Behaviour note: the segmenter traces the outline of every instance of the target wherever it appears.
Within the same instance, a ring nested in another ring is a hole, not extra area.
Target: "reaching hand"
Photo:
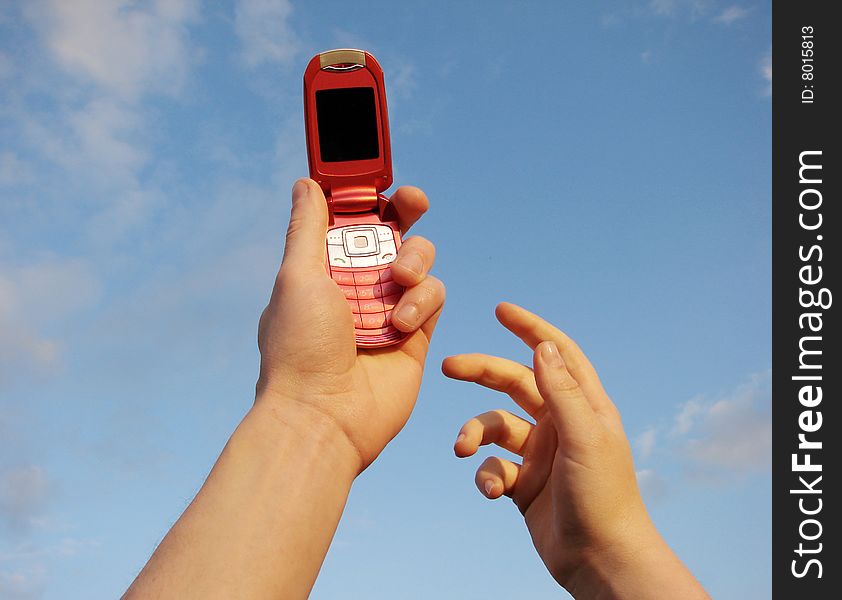
[[[482,354],[457,355],[447,358],[441,367],[448,377],[473,382],[507,394],[534,419],[534,423],[503,410],[490,411],[468,421],[461,429],[453,449],[460,458],[474,455],[480,446],[493,443],[522,457],[522,465],[495,456],[485,460],[476,472],[476,485],[489,499],[510,496],[524,516],[535,547],[553,577],[578,597],[641,598],[707,598],[706,594],[660,538],[649,518],[637,486],[631,451],[617,410],[604,390],[594,368],[576,344],[558,329],[520,307],[504,303],[496,308],[499,321],[534,350],[534,370],[510,360]]]

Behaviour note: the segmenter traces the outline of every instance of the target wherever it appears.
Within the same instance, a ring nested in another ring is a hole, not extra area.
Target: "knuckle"
[[[551,381],[551,387],[553,391],[565,394],[566,395],[577,395],[582,393],[579,383],[566,371]]]
[[[484,474],[496,474],[499,470],[499,459],[493,456],[489,456],[482,462],[476,473],[478,478]]]
[[[498,421],[502,419],[506,419],[510,413],[502,409],[494,409],[486,413],[489,417],[491,419]]]
[[[428,276],[423,282],[409,289],[404,295],[407,301],[411,301],[423,306],[443,303],[444,291],[444,285],[438,280]]]
[[[302,281],[302,277],[298,270],[292,267],[287,262],[279,271],[276,278],[275,284],[278,289],[283,290],[296,285]]]
[[[434,262],[436,251],[434,244],[426,238],[416,235],[404,238],[398,253],[407,252],[415,252],[421,255],[426,264]]]
[[[465,422],[462,427],[462,431],[467,431],[473,429],[477,427],[482,427],[481,415],[477,417],[474,417]]]
[[[305,219],[299,215],[294,215],[290,217],[290,218],[285,238],[287,243],[296,236],[306,227]]]
[[[508,395],[512,396],[526,393],[534,389],[534,375],[530,368],[510,380],[505,391]]]
[[[439,279],[437,277],[428,275],[425,280],[425,286],[424,284],[425,294],[429,297],[437,297],[441,296],[443,299],[446,294],[446,289],[444,283]]]

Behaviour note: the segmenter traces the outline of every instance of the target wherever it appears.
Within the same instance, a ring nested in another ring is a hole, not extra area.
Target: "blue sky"
[[[717,599],[770,597],[770,196],[770,4],[697,0],[602,2],[367,2],[353,6],[340,2],[120,2],[36,0],[0,3],[0,598],[105,598],[118,596],[195,493],[228,436],[251,403],[257,371],[256,326],[281,255],[292,181],[306,173],[300,79],[309,57],[323,49],[352,46],[372,50],[384,67],[389,95],[395,181],[425,188],[433,208],[416,229],[439,246],[436,273],[448,285],[448,301],[430,355],[418,406],[407,427],[356,484],[312,598],[565,598],[539,562],[517,510],[508,501],[488,502],[473,487],[473,471],[482,459],[456,460],[451,445],[462,421],[491,408],[512,406],[507,398],[441,376],[439,362],[450,353],[481,350],[528,362],[530,352],[494,323],[493,306],[503,299],[523,304],[566,330],[587,350],[623,416],[650,511],[665,536]]]

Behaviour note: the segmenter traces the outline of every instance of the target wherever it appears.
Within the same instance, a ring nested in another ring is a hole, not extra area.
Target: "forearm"
[[[315,580],[342,513],[350,487],[359,467],[359,459],[349,442],[334,423],[317,412],[290,403],[290,411],[269,403],[253,408],[235,431],[196,497],[164,539],[127,593],[125,598],[306,598]]]
[[[692,574],[671,549],[651,523],[647,522],[635,531],[629,533],[624,542],[598,553],[588,556],[583,566],[567,587],[572,595],[579,600],[636,600],[642,598],[653,600],[671,600],[678,598],[685,600],[710,600],[709,596]]]

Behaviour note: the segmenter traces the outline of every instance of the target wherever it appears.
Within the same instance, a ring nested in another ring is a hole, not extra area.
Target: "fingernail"
[[[395,316],[397,319],[407,325],[415,325],[419,318],[419,311],[417,307],[414,303],[409,303],[399,308]]]
[[[459,433],[454,443],[454,446],[459,444],[460,442],[466,438],[466,434],[462,433]]]
[[[554,342],[549,341],[542,344],[541,353],[541,358],[548,366],[556,368],[562,367],[564,364],[557,346]]]
[[[420,275],[423,271],[423,261],[421,255],[414,253],[406,256],[402,256],[396,261],[398,265],[416,274]]]
[[[292,191],[292,197],[294,201],[299,199],[308,193],[308,185],[302,180],[297,180],[294,185]]]
[[[495,485],[494,481],[489,479],[485,481],[484,486],[485,491],[487,496],[490,498]]]

